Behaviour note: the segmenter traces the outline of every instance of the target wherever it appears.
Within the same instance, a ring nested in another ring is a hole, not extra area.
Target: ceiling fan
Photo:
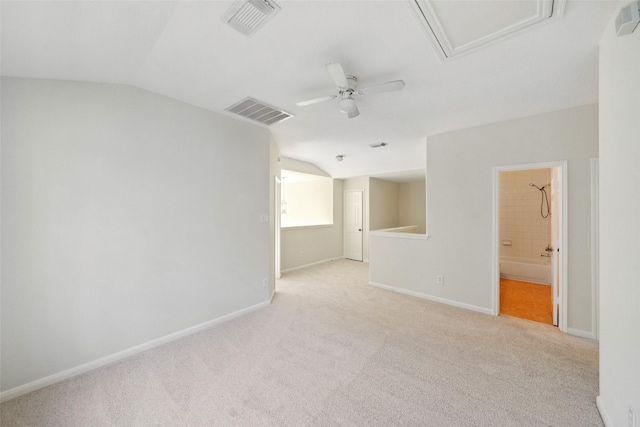
[[[353,118],[359,116],[359,111],[354,98],[356,95],[360,96],[378,93],[396,91],[402,90],[405,85],[404,81],[398,80],[388,82],[359,88],[357,86],[357,77],[345,74],[341,64],[337,63],[331,63],[326,65],[329,74],[338,88],[338,93],[333,95],[300,102],[297,103],[298,106],[306,106],[334,99],[340,97],[340,111],[347,114],[348,118]]]

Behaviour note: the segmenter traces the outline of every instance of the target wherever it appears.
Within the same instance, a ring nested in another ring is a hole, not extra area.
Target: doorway
[[[566,332],[566,270],[567,191],[566,184],[566,161],[499,167],[494,169],[494,313],[521,317],[558,326],[561,331]]]
[[[348,190],[344,192],[344,217],[343,221],[344,231],[344,256],[346,258],[363,262],[363,202],[364,190]]]

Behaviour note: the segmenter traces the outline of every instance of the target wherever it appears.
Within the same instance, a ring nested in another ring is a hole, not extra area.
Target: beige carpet
[[[488,316],[367,286],[368,265],[351,261],[336,261],[286,274],[278,284],[278,293],[271,307],[122,361],[1,404],[2,426],[133,426],[156,425],[179,426],[237,425],[246,426],[411,426],[602,426],[594,401],[598,390],[598,346],[594,342],[560,333],[553,327],[520,319]]]

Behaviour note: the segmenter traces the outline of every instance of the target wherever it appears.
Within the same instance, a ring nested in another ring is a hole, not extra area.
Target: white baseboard
[[[321,264],[341,259],[344,259],[344,257],[340,256],[341,257],[337,257],[323,260],[291,268],[283,270],[280,272],[283,273],[290,272],[302,269]]]
[[[605,408],[601,398],[602,397],[598,396],[596,398],[596,405],[604,424],[605,424],[605,427],[613,427],[613,424]]]
[[[493,313],[491,309],[481,307],[448,299],[430,295],[417,292],[403,289],[379,283],[373,282],[369,282],[370,285],[395,292],[412,296],[418,297],[424,299],[449,305],[474,311],[486,314],[493,315]]]
[[[269,306],[269,301],[266,301],[188,328],[116,353],[101,358],[31,382],[5,391],[0,394],[0,402],[4,402],[25,394],[58,382],[71,378],[89,371],[118,361],[139,353],[184,337],[212,327],[218,324],[226,322],[243,315],[262,308]]]
[[[591,331],[587,331],[579,329],[573,328],[567,328],[567,333],[576,336],[595,340],[596,338],[595,334]]]

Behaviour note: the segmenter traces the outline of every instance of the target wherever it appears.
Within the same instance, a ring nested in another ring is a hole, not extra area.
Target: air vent
[[[385,142],[381,142],[379,143],[375,143],[369,144],[369,147],[374,148],[380,148],[384,147],[388,145],[389,144]]]
[[[263,124],[271,125],[282,121],[294,116],[291,114],[270,106],[262,102],[249,97],[248,97],[235,104],[225,109],[225,110]]]
[[[236,0],[224,15],[222,20],[241,33],[249,37],[263,26],[279,12],[281,8],[271,0]]]
[[[632,33],[635,29],[640,21],[640,1],[634,1],[634,2],[624,7],[620,10],[618,15],[615,21],[616,33],[618,37]]]

